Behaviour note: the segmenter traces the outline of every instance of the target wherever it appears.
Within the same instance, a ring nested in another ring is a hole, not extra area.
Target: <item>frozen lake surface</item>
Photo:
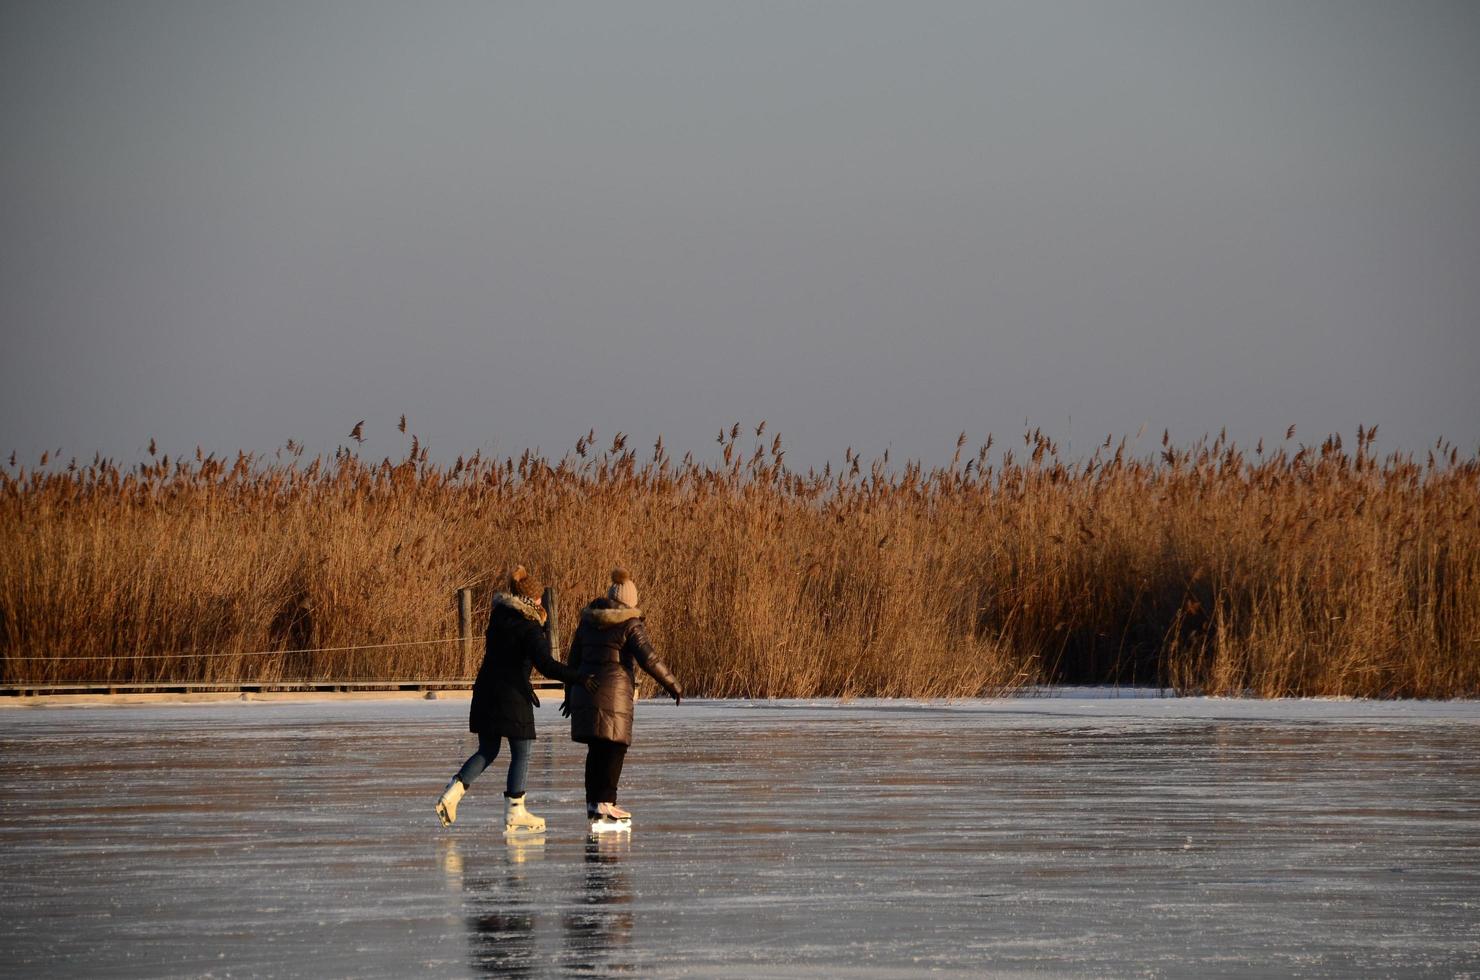
[[[926,972],[947,976],[1480,976],[1480,703],[1276,702],[1088,697],[1068,692],[1057,697],[967,702],[642,702],[621,799],[636,814],[633,834],[587,841],[581,785],[583,747],[571,743],[548,696],[530,770],[530,808],[550,821],[543,844],[507,845],[501,833],[503,758],[468,793],[454,828],[440,828],[431,804],[469,750],[465,700],[214,704],[0,710],[0,973],[9,976],[396,976],[541,975],[882,977]]]

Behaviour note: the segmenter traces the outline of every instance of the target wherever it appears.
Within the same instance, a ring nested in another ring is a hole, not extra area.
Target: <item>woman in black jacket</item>
[[[567,666],[579,674],[584,684],[567,686],[567,701],[563,709],[571,718],[571,739],[588,745],[585,775],[587,813],[593,830],[630,828],[630,813],[616,805],[617,789],[627,750],[631,743],[635,686],[634,663],[654,678],[679,703],[683,692],[677,680],[653,649],[638,607],[636,583],[621,568],[612,573],[612,583],[606,596],[596,600],[583,610],[571,647]]]
[[[580,683],[580,675],[550,655],[549,638],[544,628],[546,614],[541,601],[542,585],[520,564],[511,575],[508,591],[493,595],[483,661],[474,684],[468,729],[479,736],[478,749],[449,781],[435,807],[444,827],[455,822],[457,805],[469,786],[498,755],[501,738],[509,740],[510,762],[506,783],[505,833],[538,833],[545,829],[545,820],[529,813],[524,806],[529,755],[536,734],[532,707],[540,705],[529,679],[532,666],[547,677],[567,683]]]

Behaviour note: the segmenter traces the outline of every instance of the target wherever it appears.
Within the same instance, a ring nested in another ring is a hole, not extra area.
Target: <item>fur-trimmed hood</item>
[[[493,597],[493,605],[510,609],[522,616],[542,626],[546,623],[547,613],[543,607],[506,592],[498,592]]]
[[[582,621],[600,629],[612,628],[633,619],[641,618],[643,612],[636,607],[622,605],[611,599],[603,597],[594,601],[583,610],[581,616]]]

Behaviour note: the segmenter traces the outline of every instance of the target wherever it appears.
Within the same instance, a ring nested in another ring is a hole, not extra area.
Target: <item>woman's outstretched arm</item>
[[[683,692],[681,685],[668,667],[658,656],[652,645],[643,622],[640,618],[634,625],[629,634],[625,646],[636,663],[659,683],[676,702],[680,702]]]

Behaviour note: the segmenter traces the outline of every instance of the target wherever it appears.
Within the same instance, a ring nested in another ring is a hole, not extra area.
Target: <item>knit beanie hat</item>
[[[624,569],[617,568],[611,574],[612,584],[607,592],[608,597],[630,607],[637,607],[638,593],[635,583]]]
[[[544,585],[521,564],[511,573],[509,583],[509,592],[514,596],[532,601],[539,600],[542,596]]]

